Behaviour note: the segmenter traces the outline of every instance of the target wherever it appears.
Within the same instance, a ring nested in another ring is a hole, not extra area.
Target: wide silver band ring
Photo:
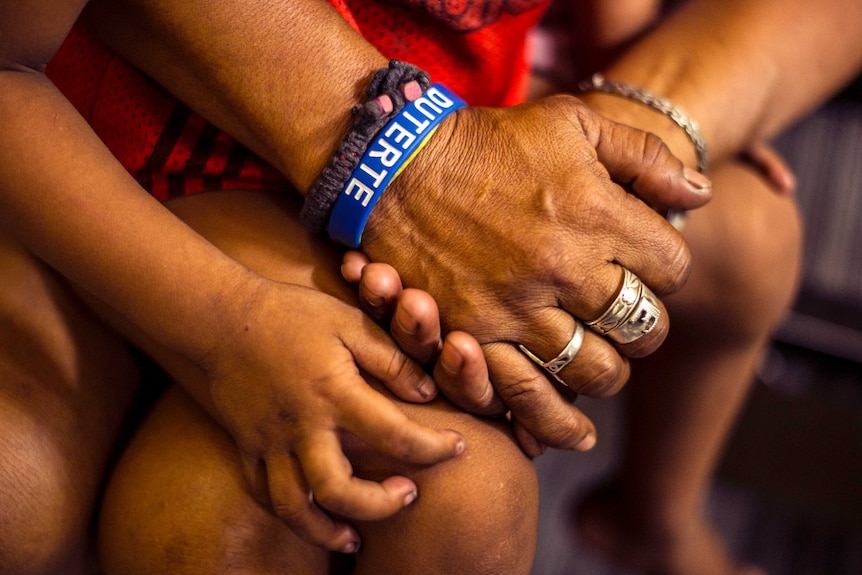
[[[622,286],[614,300],[605,312],[595,320],[586,323],[593,331],[606,336],[618,343],[624,344],[633,342],[651,332],[657,324],[661,314],[661,310],[658,300],[652,291],[642,283],[638,277],[627,269],[623,268],[624,273]]]
[[[562,351],[553,359],[546,362],[542,360],[524,346],[519,343],[519,348],[525,355],[542,368],[552,377],[558,382],[564,386],[569,387],[557,374],[573,361],[579,352],[584,340],[585,330],[583,324],[579,321],[575,319],[575,330],[573,336]]]

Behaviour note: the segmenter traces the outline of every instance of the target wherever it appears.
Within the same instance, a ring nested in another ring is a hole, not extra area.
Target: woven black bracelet
[[[388,67],[377,70],[373,76],[366,91],[367,100],[365,104],[356,106],[352,109],[353,123],[350,131],[333,155],[305,199],[300,216],[303,225],[314,234],[324,230],[334,203],[372,138],[387,122],[404,107],[405,99],[399,88],[412,81],[416,81],[424,94],[430,84],[430,78],[427,73],[411,64],[391,59]],[[384,115],[375,100],[383,95],[388,95],[394,107],[390,113]]]

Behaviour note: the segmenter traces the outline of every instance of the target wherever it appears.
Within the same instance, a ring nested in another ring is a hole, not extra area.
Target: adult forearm
[[[639,86],[670,99],[699,121],[714,158],[733,153],[753,140],[770,136],[833,93],[862,68],[862,4],[854,0],[833,0],[819,3],[797,0],[694,0],[689,2],[615,62],[606,72],[609,77]]]
[[[5,72],[0,72],[0,180],[0,224],[14,233],[28,248],[68,278],[117,310],[160,342],[193,359],[205,356],[216,343],[212,338],[236,318],[238,285],[252,275],[179,221],[136,184],[64,98],[43,75],[33,72]]]
[[[94,1],[87,11],[88,22],[116,51],[212,121],[272,163],[305,194],[349,128],[351,107],[364,100],[363,92],[373,71],[386,65],[386,59],[357,34],[325,0],[293,0],[289,2],[226,2],[198,0],[179,3],[161,0]]]

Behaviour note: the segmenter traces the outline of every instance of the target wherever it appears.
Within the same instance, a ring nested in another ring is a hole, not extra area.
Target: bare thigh
[[[137,362],[121,339],[108,329],[76,297],[67,283],[10,237],[0,231],[0,573],[82,573],[86,568],[85,553],[97,498],[125,414],[138,381]]]
[[[405,465],[385,458],[352,440],[345,441],[356,475],[377,480],[397,472],[410,476],[418,484],[421,497],[411,507],[388,521],[357,525],[364,544],[355,563],[303,543],[267,509],[255,502],[248,492],[233,441],[207,414],[205,383],[195,369],[132,333],[177,379],[185,391],[171,391],[144,424],[115,472],[104,502],[99,539],[107,573],[356,573],[528,573],[534,548],[537,517],[537,484],[533,465],[521,454],[504,423],[476,419],[440,401],[422,406],[398,403],[410,417],[426,425],[458,429],[467,437],[467,451],[456,460],[430,468]],[[352,302],[353,291],[339,276],[340,255],[319,239],[308,236],[296,223],[296,204],[263,193],[225,192],[185,198],[169,206],[172,210],[225,252],[257,272],[277,280],[311,285]]]
[[[691,213],[683,231],[692,251],[692,272],[686,287],[666,301],[675,323],[694,329],[708,330],[720,337],[731,335],[747,340],[762,339],[781,317],[795,295],[800,271],[802,229],[797,205],[792,195],[780,194],[751,166],[735,160],[720,164],[710,175],[715,187],[714,199],[706,206]]]

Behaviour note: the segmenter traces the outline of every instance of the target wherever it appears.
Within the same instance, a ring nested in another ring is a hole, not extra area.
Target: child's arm
[[[442,122],[434,136],[376,203],[362,238],[364,251],[375,261],[392,264],[408,286],[424,289],[436,298],[446,330],[459,329],[477,336],[514,417],[549,445],[573,449],[590,436],[591,422],[555,390],[545,373],[518,349],[520,343],[544,357],[553,357],[570,342],[575,319],[596,319],[616,292],[625,266],[659,294],[677,290],[686,278],[689,261],[684,239],[646,204],[689,209],[706,203],[711,194],[687,181],[681,165],[657,139],[603,121],[572,97],[564,97],[508,108],[462,108]],[[374,71],[387,61],[324,0],[272,2],[130,0],[99,3],[89,20],[113,48],[207,118],[271,162],[304,194],[347,132],[351,108],[362,101],[362,92]],[[628,376],[627,356],[644,356],[658,347],[668,330],[667,314],[660,314],[654,329],[636,342],[615,346],[593,334],[586,335],[581,362],[571,364],[560,376],[582,393],[596,394],[619,388]],[[636,201],[612,180],[633,184],[645,202]]]
[[[69,29],[82,3],[24,1],[5,4],[0,14],[0,196],[0,223],[27,247],[76,285],[112,308],[154,340],[199,365],[207,375],[213,404],[247,460],[290,457],[291,448],[307,466],[302,468],[318,502],[344,514],[365,519],[387,516],[401,508],[414,487],[406,478],[390,478],[379,483],[355,481],[341,462],[335,428],[348,430],[395,457],[428,464],[451,458],[463,449],[461,437],[455,432],[431,430],[411,422],[390,403],[371,391],[359,373],[360,367],[394,388],[417,390],[430,380],[373,323],[353,308],[308,288],[272,282],[249,271],[193,231],[139,187],[41,71]],[[291,520],[300,533],[333,549],[350,549],[357,539],[349,527],[303,506]],[[286,431],[285,420],[317,422]],[[286,434],[298,432],[304,439],[283,443]],[[296,485],[273,485],[271,489],[296,490]],[[297,375],[290,385],[285,374]]]

